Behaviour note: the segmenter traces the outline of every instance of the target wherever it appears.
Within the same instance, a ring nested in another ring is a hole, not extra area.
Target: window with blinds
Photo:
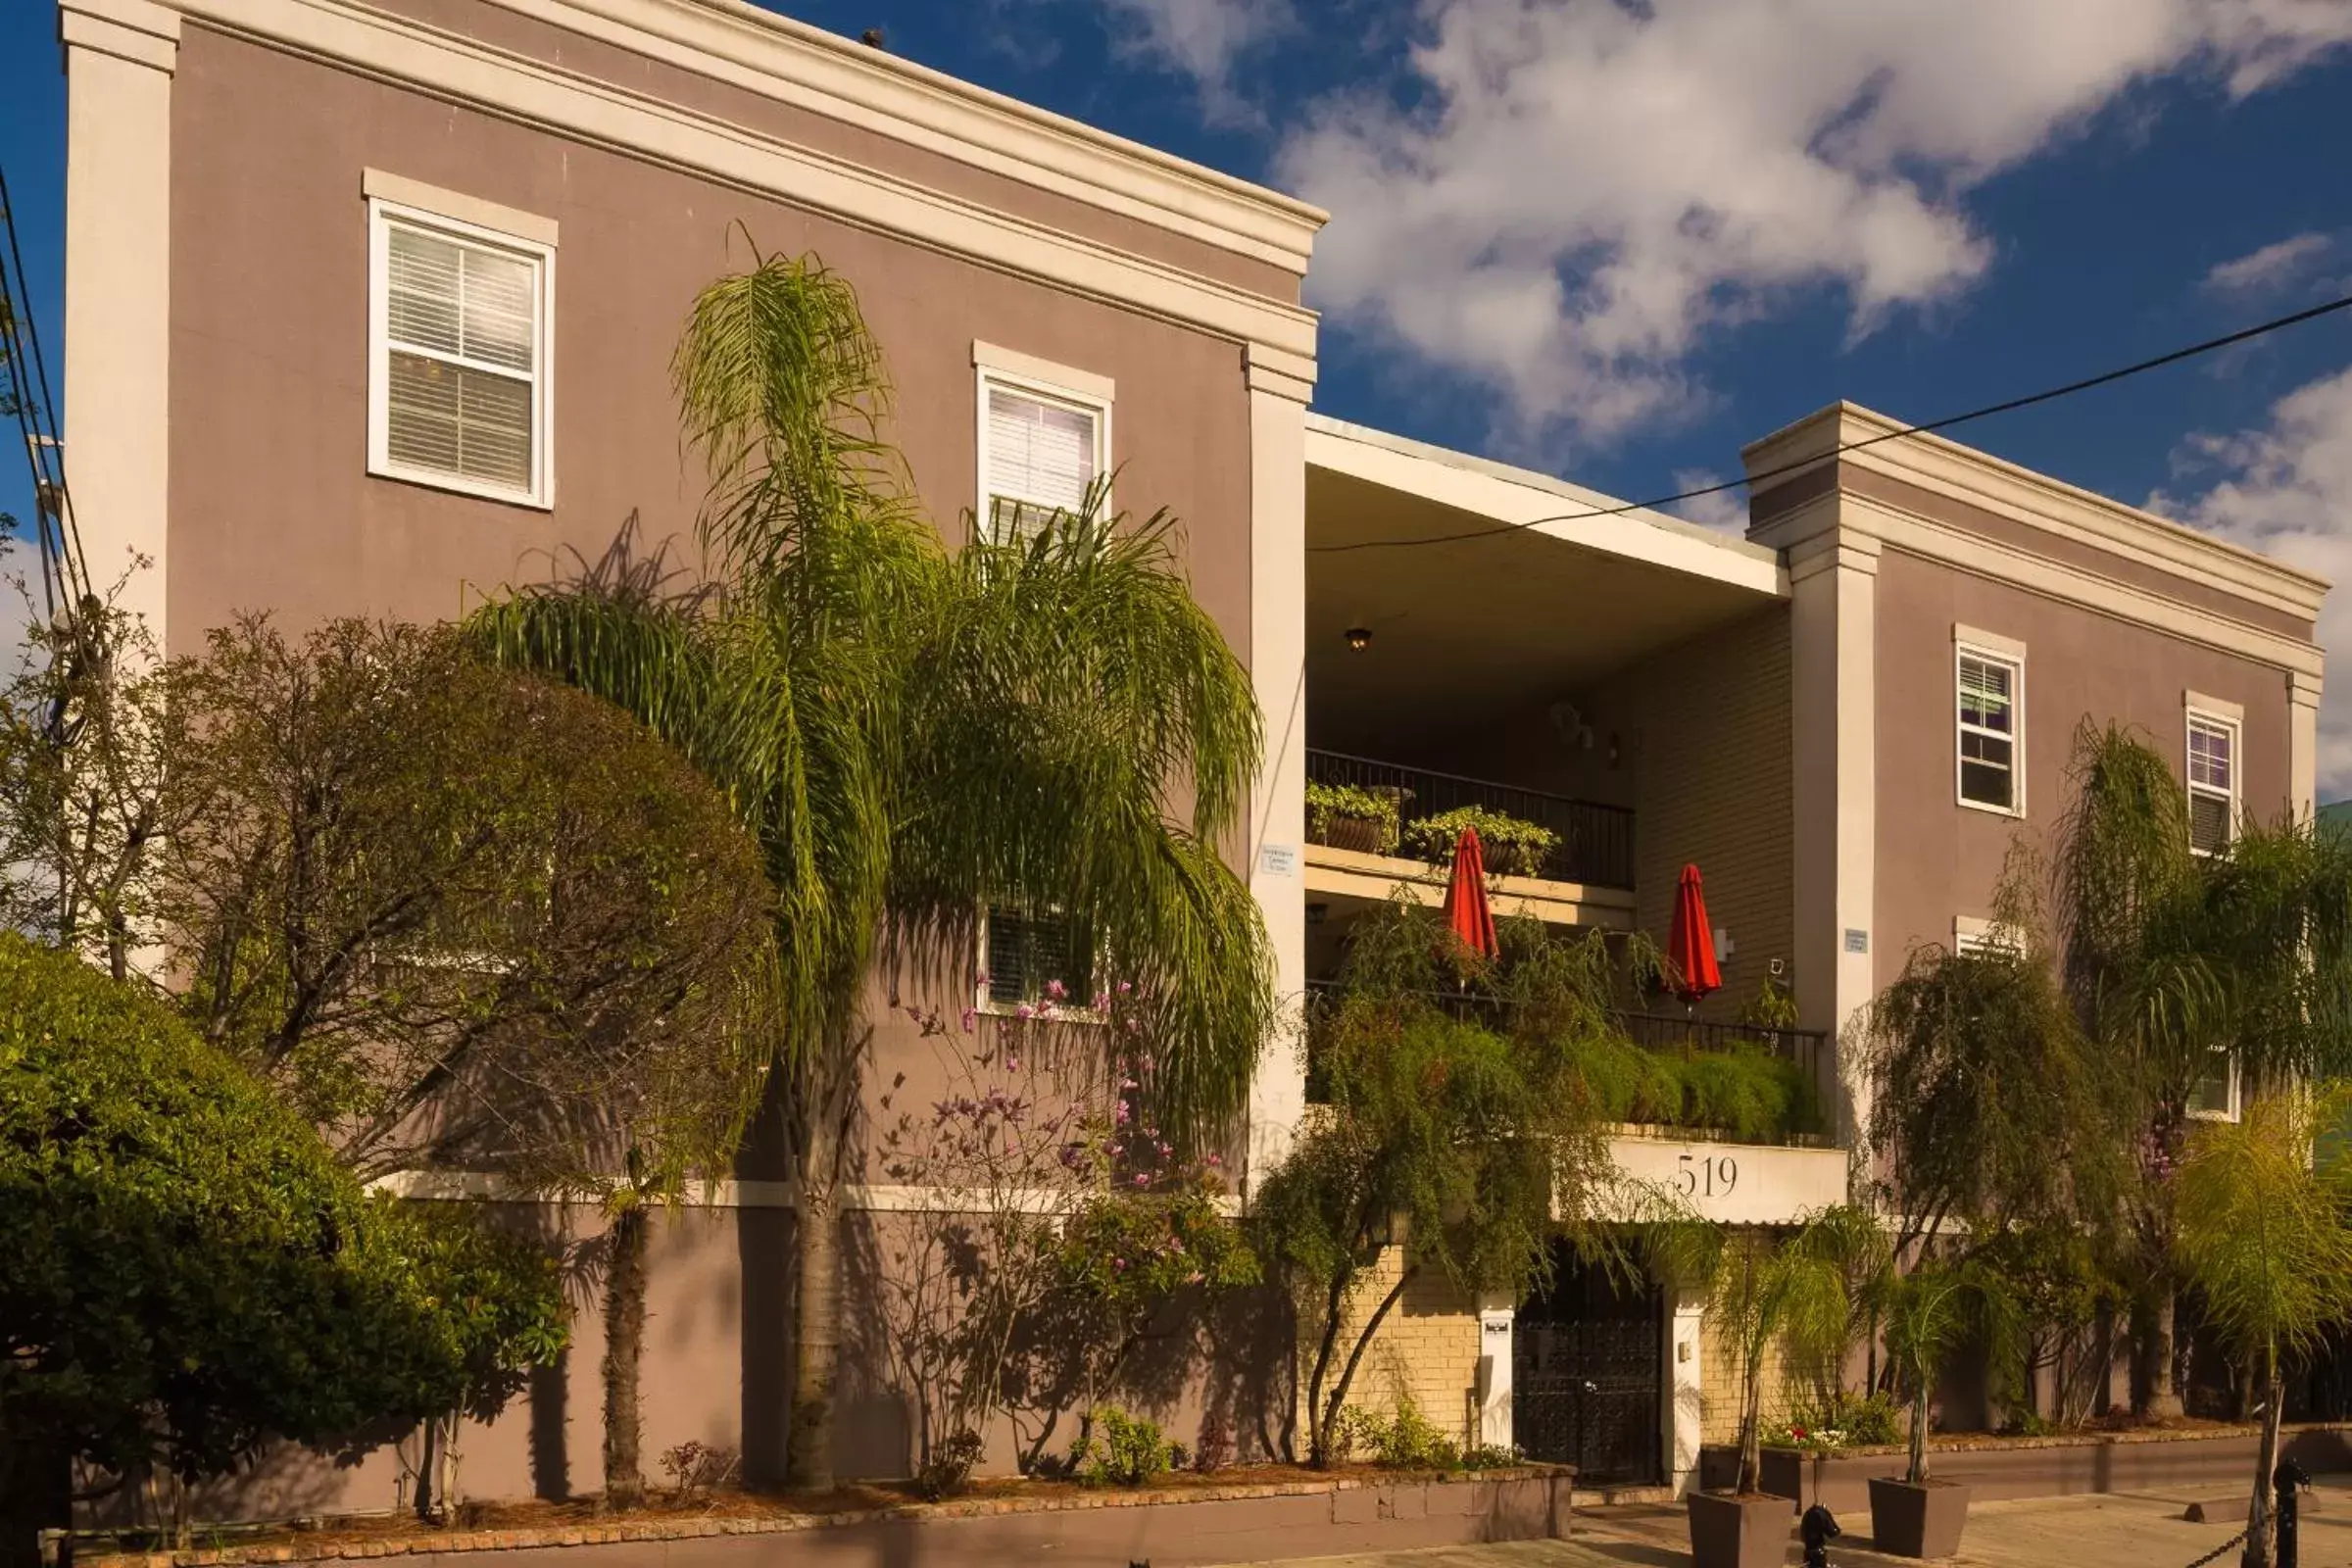
[[[2234,722],[2192,710],[2188,715],[2186,768],[2191,848],[2199,854],[2213,855],[2228,849],[2236,814],[2235,759],[2238,748],[2238,728]]]
[[[2184,1109],[2189,1116],[2207,1119],[2235,1120],[2239,1113],[2239,1079],[2234,1059],[2227,1051],[2215,1050],[2210,1067],[2190,1088]]]
[[[1106,466],[1108,410],[1104,406],[1004,382],[984,373],[980,385],[982,401],[980,497],[983,516],[1001,539],[1029,534],[1056,512],[1078,513]]]
[[[2022,661],[1965,648],[1959,652],[1957,664],[1958,794],[1961,803],[2008,812],[2022,812],[2023,804],[2018,753],[2019,725],[2023,678]]]
[[[502,241],[400,214],[379,204],[375,209],[371,466],[381,473],[496,497],[544,504],[548,488],[546,357],[551,252],[527,240]]]
[[[1064,916],[1039,915],[991,905],[986,913],[983,934],[981,1001],[1002,1009],[1051,1000],[1073,1010],[1086,1008],[1093,999],[1094,961],[1091,935]]]

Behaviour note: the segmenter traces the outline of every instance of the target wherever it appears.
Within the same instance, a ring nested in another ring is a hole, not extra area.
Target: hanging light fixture
[[[1360,652],[1366,649],[1371,642],[1372,634],[1370,628],[1361,625],[1348,627],[1344,635],[1350,650]]]

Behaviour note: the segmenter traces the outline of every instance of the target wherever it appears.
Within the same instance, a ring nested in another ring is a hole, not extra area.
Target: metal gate
[[[1663,1467],[1664,1319],[1662,1294],[1653,1288],[1621,1287],[1604,1273],[1579,1268],[1572,1257],[1561,1258],[1550,1289],[1520,1306],[1513,1323],[1513,1433],[1516,1444],[1530,1458],[1575,1465],[1581,1482],[1596,1485],[1649,1485],[1660,1481]]]

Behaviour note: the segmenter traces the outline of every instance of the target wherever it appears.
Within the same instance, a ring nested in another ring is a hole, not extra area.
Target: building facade
[[[1850,405],[1826,410],[1746,449],[1755,497],[1744,538],[1630,509],[1577,486],[1310,414],[1317,323],[1299,299],[1321,212],[732,0],[60,0],[69,91],[65,433],[76,518],[92,564],[179,655],[243,610],[297,627],[336,614],[446,618],[498,587],[559,575],[627,540],[690,552],[702,479],[681,458],[666,362],[695,290],[759,254],[813,254],[854,283],[897,385],[893,431],[922,502],[951,539],[996,498],[1050,507],[1112,472],[1121,509],[1179,515],[1192,587],[1252,674],[1269,739],[1246,847],[1287,998],[1332,977],[1350,923],[1401,886],[1434,903],[1440,886],[1423,860],[1308,826],[1308,781],[1386,790],[1414,815],[1481,804],[1555,828],[1554,857],[1494,879],[1498,905],[1553,923],[1664,935],[1681,867],[1702,867],[1726,986],[1689,1013],[1629,1019],[1641,1039],[1758,1044],[1799,1064],[1827,1109],[1814,1125],[1757,1142],[1629,1127],[1618,1158],[1725,1224],[1776,1224],[1847,1194],[1857,1090],[1838,1038],[1917,944],[1979,940],[2006,847],[2062,810],[2069,736],[2083,717],[2132,721],[2178,755],[2200,820],[2311,809],[2320,675],[2317,579],[1936,437],[1879,441],[1895,423]],[[1439,1424],[1632,1482],[1682,1483],[1732,1420],[1722,1356],[1691,1301],[1621,1298],[1579,1278],[1528,1304],[1410,1292],[1357,1388],[1368,1403],[1408,1392]],[[755,1478],[782,1458],[790,1189],[758,1152],[658,1238],[646,1388],[648,1451],[689,1439],[741,1448]],[[567,1365],[535,1382],[526,1408],[468,1440],[466,1487],[481,1496],[596,1491],[596,1314],[584,1312]],[[874,1368],[850,1367],[837,1459],[847,1475],[906,1472],[906,1412]],[[234,1501],[249,1516],[390,1504],[390,1459],[334,1476],[289,1470]],[[1298,1054],[1269,1049],[1250,1102],[1244,1177],[1263,1171],[1305,1110]],[[911,1025],[883,1023],[877,1060],[924,1072]],[[1793,997],[1796,1026],[1741,1023],[1769,982]],[[852,1206],[911,1202],[870,1171]]]

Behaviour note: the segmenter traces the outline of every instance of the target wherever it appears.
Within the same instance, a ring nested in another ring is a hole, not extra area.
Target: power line
[[[1308,553],[1348,553],[1364,550],[1405,548],[1458,542],[1523,531],[1544,524],[1592,519],[1656,508],[1735,489],[1815,466],[1840,455],[1906,436],[1932,432],[2076,394],[2352,307],[2352,294],[2326,303],[2074,382],[1846,443],[1829,452],[1797,460],[1738,478],[1656,498],[1441,535],[1308,547]]]

